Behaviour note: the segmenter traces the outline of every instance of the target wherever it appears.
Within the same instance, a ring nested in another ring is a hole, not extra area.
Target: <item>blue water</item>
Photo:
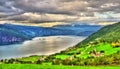
[[[87,37],[73,36],[48,36],[44,37],[36,37],[31,40],[23,42],[22,44],[14,44],[12,45],[0,46],[0,59],[4,59],[15,58],[24,57],[32,55],[48,55],[56,53],[66,49],[67,48],[74,46],[78,43],[85,39]]]

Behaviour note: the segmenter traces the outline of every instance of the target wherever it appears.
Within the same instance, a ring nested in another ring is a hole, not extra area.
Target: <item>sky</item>
[[[119,22],[120,20],[120,0],[0,0],[0,23],[15,23],[20,24],[37,25],[54,25],[58,24],[73,23],[87,23],[92,24],[90,23],[99,24],[106,24],[110,23]]]

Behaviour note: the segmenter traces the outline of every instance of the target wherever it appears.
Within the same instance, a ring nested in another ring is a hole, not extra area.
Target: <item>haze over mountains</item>
[[[0,24],[0,45],[4,45],[9,44],[19,43],[25,41],[25,40],[29,40],[35,37],[45,36],[49,36],[62,35],[67,35],[82,36],[88,36],[92,34],[94,32],[100,29],[101,27],[102,26],[94,25],[84,25],[76,24],[62,25],[58,25],[51,27],[47,28],[49,27],[44,27],[28,26],[19,25],[5,24]]]

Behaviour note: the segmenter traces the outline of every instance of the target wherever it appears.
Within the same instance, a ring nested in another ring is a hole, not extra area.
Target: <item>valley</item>
[[[20,67],[21,67],[26,64],[33,64],[46,65],[50,65],[50,69],[52,65],[54,68],[56,64],[58,67],[59,65],[58,69],[59,69],[61,65],[64,66],[68,65],[71,66],[72,66],[76,68],[75,66],[80,66],[78,67],[82,66],[81,68],[83,68],[83,66],[89,67],[89,66],[93,66],[90,68],[93,69],[97,66],[101,68],[103,67],[101,66],[108,66],[108,68],[106,69],[111,69],[113,67],[118,67],[119,69],[120,60],[119,62],[120,58],[120,36],[119,38],[120,33],[118,32],[120,29],[120,25],[119,25],[120,23],[116,23],[116,24],[106,26],[102,28],[101,29],[94,33],[84,40],[76,45],[77,46],[70,47],[65,50],[60,52],[61,53],[57,53],[50,55],[45,55],[37,56],[39,55],[34,55],[27,57],[19,58],[15,59],[1,60],[2,65],[3,63],[6,64],[11,64],[9,65],[15,64],[16,67],[16,64],[21,64]],[[102,68],[104,69],[106,67]],[[39,66],[38,68],[40,68]],[[69,68],[68,66],[67,68]],[[69,67],[71,68],[73,67]],[[65,69],[64,67],[63,69]]]

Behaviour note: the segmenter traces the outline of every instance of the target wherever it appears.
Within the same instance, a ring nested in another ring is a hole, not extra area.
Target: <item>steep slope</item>
[[[109,42],[115,41],[120,39],[120,22],[112,25],[110,25],[106,26],[102,28],[98,31],[94,33],[86,39],[77,45],[78,46],[82,44],[83,45],[93,41],[99,38],[99,39]]]

